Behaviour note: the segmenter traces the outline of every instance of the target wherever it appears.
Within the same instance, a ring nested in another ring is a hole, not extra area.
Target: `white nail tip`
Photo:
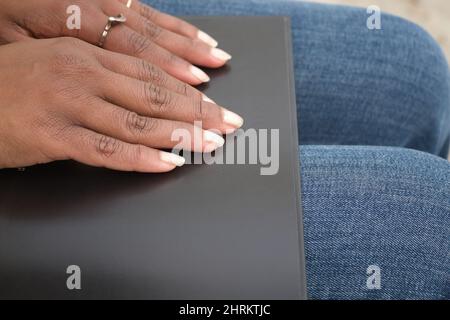
[[[217,103],[205,95],[203,93],[202,97],[203,101],[210,103],[216,104]]]
[[[185,164],[185,160],[184,158],[173,153],[165,152],[161,151],[160,154],[160,159],[165,162],[175,166],[180,167],[184,165]]]
[[[211,51],[211,55],[212,55],[216,58],[223,61],[227,61],[231,59],[232,57],[231,55],[226,52],[222,50],[217,48],[213,48]]]
[[[207,74],[197,67],[193,66],[190,67],[190,72],[198,79],[203,82],[209,82],[210,80],[209,76]]]
[[[222,147],[223,146],[225,142],[224,138],[210,131],[204,131],[203,137],[205,141],[206,142],[215,144],[216,148]]]
[[[238,115],[235,113],[224,109],[223,112],[223,121],[228,124],[234,127],[238,128],[242,127],[242,126],[244,122],[243,118]]]
[[[197,35],[197,38],[202,41],[213,47],[217,47],[218,43],[216,40],[206,33],[202,31],[199,31]]]

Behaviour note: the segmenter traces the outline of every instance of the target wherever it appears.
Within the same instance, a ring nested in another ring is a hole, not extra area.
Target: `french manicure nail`
[[[214,133],[210,131],[204,131],[203,136],[205,148],[204,148],[206,152],[210,152],[214,150],[223,146],[225,142],[224,138],[219,135]]]
[[[190,68],[190,72],[198,79],[203,82],[209,82],[210,80],[209,76],[207,74],[197,67],[192,65]]]
[[[231,55],[226,52],[222,50],[217,48],[213,48],[211,51],[211,55],[220,60],[225,61],[223,62],[229,61],[232,57]]]
[[[203,101],[215,104],[217,104],[217,103],[208,97],[204,94],[202,94],[202,97]]]
[[[165,162],[175,166],[180,167],[184,165],[185,163],[185,158],[184,158],[173,153],[168,152],[160,151],[160,159]]]
[[[241,128],[244,122],[243,118],[238,115],[235,113],[225,109],[224,108],[222,112],[223,120],[226,124],[227,124],[236,128]]]
[[[202,41],[213,47],[217,47],[218,43],[216,40],[206,33],[202,31],[199,31],[197,35],[197,38]]]

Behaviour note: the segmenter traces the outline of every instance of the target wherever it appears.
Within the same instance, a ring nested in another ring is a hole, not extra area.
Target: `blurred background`
[[[375,5],[379,6],[382,12],[389,12],[403,17],[413,21],[420,25],[433,35],[436,40],[441,44],[447,56],[447,58],[450,62],[450,0],[308,0],[312,2],[317,2],[348,5],[365,7],[366,8],[370,5]]]

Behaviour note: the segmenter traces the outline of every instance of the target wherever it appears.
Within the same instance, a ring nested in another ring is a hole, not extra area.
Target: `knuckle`
[[[49,62],[50,68],[57,76],[67,76],[82,75],[83,79],[85,79],[87,75],[92,75],[96,74],[99,70],[98,66],[93,61],[87,54],[69,50],[65,48],[61,48],[60,50],[54,50]]]
[[[152,64],[149,63],[143,60],[140,61],[142,61],[141,66],[138,70],[142,70],[141,80],[148,80],[161,85],[165,84],[166,78],[164,72],[160,69]]]
[[[131,32],[127,39],[128,47],[130,48],[131,52],[134,56],[140,56],[150,48],[152,44],[148,39],[139,34],[135,32]]]
[[[187,69],[189,68],[189,64],[176,55],[172,53],[168,53],[166,54],[164,59],[163,64],[170,66],[176,66],[183,67],[183,69]]]
[[[140,14],[144,17],[149,20],[154,20],[154,19],[156,15],[156,10],[146,5],[141,5],[140,8]]]
[[[113,138],[106,136],[102,136],[96,140],[96,149],[97,153],[101,155],[102,157],[106,157],[108,158],[120,152],[120,142],[117,140]]]
[[[139,116],[137,113],[133,112],[128,112],[127,116],[126,117],[126,127],[129,132],[134,136],[138,136],[143,134],[145,132],[151,132],[156,130],[157,123],[156,120],[147,117]]]
[[[40,117],[32,124],[32,128],[37,132],[40,132],[45,135],[50,137],[53,140],[59,142],[67,142],[70,138],[75,127],[73,125],[70,121],[54,114],[49,112],[45,114],[45,116]]]
[[[144,28],[144,35],[151,39],[155,40],[159,38],[163,30],[162,28],[155,24],[147,20],[143,22],[145,27]]]
[[[171,105],[171,97],[168,91],[158,86],[151,83],[145,84],[144,97],[147,104],[153,108],[155,112],[160,113],[158,114],[165,112]]]
[[[81,68],[82,66],[86,65],[86,60],[76,54],[64,52],[56,52],[53,57],[53,64],[56,68],[61,69],[74,69]]]

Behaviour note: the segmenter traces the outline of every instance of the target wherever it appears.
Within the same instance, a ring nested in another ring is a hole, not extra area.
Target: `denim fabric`
[[[311,298],[330,299],[437,299],[450,298],[450,164],[445,160],[426,153],[399,148],[371,147],[306,146],[301,148],[302,203],[304,211],[305,245],[309,294]],[[366,270],[369,265],[378,265],[381,270],[381,290],[368,290],[366,284]]]
[[[442,52],[434,40],[419,27],[398,17],[382,14],[382,30],[371,31],[366,28],[367,12],[363,9],[280,0],[149,0],[150,4],[163,11],[183,15],[289,15],[292,19],[297,96],[301,147],[302,204],[304,213],[305,243],[309,297],[320,299],[450,299],[450,163],[436,156],[447,157],[450,133],[450,81],[448,65]],[[367,272],[368,265],[377,265],[381,271],[381,289],[367,289]]]

